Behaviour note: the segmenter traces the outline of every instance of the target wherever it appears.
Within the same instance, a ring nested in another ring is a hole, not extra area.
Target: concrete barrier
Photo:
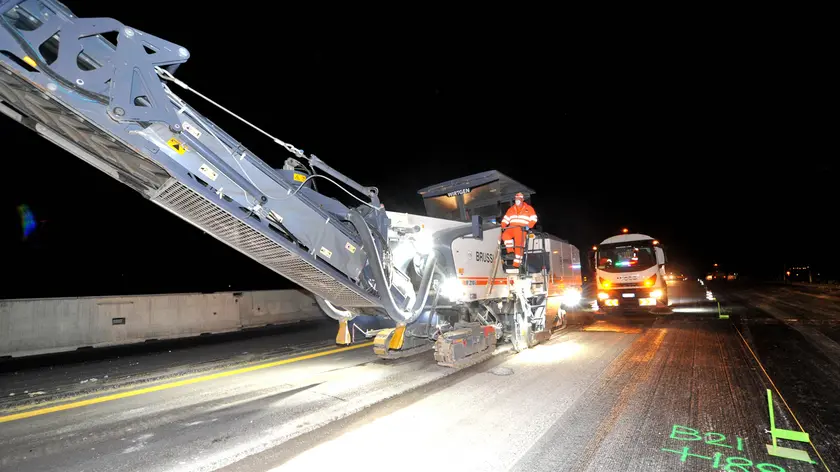
[[[157,339],[168,339],[234,331],[248,328],[327,318],[318,307],[310,294],[296,290],[279,290],[275,291],[231,292],[203,294],[174,294],[133,296],[6,300],[0,301],[0,356],[18,357],[71,350],[87,347],[111,346]]]

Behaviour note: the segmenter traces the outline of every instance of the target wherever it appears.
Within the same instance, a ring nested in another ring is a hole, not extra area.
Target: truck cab
[[[599,309],[606,311],[621,310],[645,310],[669,306],[665,266],[666,260],[665,253],[659,242],[650,236],[642,234],[629,234],[625,233],[605,239],[594,250],[594,264],[597,289],[597,300]]]

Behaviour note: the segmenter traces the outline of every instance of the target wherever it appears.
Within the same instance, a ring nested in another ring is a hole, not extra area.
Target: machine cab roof
[[[427,216],[432,217],[467,222],[471,221],[472,216],[478,215],[485,219],[491,219],[500,218],[513,202],[515,194],[519,192],[523,193],[527,201],[535,191],[496,170],[492,170],[447,181],[424,188],[418,191],[423,198]]]

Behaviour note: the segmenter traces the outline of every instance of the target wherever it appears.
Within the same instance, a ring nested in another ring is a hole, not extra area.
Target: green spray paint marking
[[[784,468],[773,464],[765,463],[754,464],[750,459],[736,456],[726,456],[721,452],[715,452],[713,457],[692,453],[690,446],[685,446],[680,450],[662,448],[661,451],[680,455],[680,462],[685,463],[690,458],[706,460],[710,461],[710,467],[715,470],[721,470],[731,472],[744,471],[751,472],[755,470],[762,472],[786,472]],[[669,439],[680,441],[701,442],[706,445],[740,451],[744,451],[744,439],[736,435],[736,442],[734,446],[726,443],[726,435],[715,432],[701,433],[699,430],[685,426],[674,424]]]
[[[667,452],[676,453],[681,455],[680,461],[684,463],[688,457],[694,457],[711,461],[713,459],[710,457],[704,456],[690,453],[690,449],[688,446],[684,446],[682,451],[679,451],[668,449],[663,448],[662,451]]]
[[[810,457],[807,451],[779,446],[777,444],[777,439],[784,439],[793,441],[810,443],[809,433],[803,432],[776,428],[775,423],[775,418],[771,390],[767,388],[767,394],[770,423],[770,432],[772,439],[772,445],[766,445],[767,450],[769,455],[816,464]]]
[[[722,456],[723,455],[719,452],[716,452],[714,456],[714,461],[711,467],[716,469],[720,467],[720,460]]]
[[[675,424],[672,428],[670,439],[673,439],[685,441],[703,441],[709,445],[733,449],[733,446],[725,444],[726,436],[720,433],[714,432],[707,432],[701,435],[699,431],[695,429]],[[743,439],[739,437],[736,437],[739,451],[743,451]]]
[[[738,471],[747,472],[752,472],[754,466],[759,472],[786,472],[785,469],[777,465],[765,463],[755,464],[750,460],[746,458],[734,456],[726,457],[723,470],[729,472],[734,472]],[[680,455],[680,462],[685,463],[690,458],[701,459],[711,461],[710,468],[716,470],[720,470],[721,462],[723,455],[719,452],[715,453],[713,457],[710,457],[698,454],[690,453],[690,446],[684,446],[681,451],[672,449],[662,448],[661,451]]]

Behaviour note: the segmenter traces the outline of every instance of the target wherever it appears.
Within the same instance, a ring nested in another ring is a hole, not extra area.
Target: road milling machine
[[[517,351],[532,346],[547,334],[547,298],[557,291],[569,304],[579,298],[579,256],[574,246],[540,232],[527,232],[524,263],[516,274],[507,273],[499,226],[495,221],[515,192],[534,193],[494,171],[422,190],[429,216],[385,211],[375,187],[363,186],[315,157],[273,136],[201,94],[173,75],[191,56],[187,49],[109,18],[79,18],[55,0],[0,0],[0,112],[145,196],[149,200],[311,292],[324,313],[339,321],[338,343],[349,343],[352,337],[349,321],[363,317],[388,321],[392,326],[364,333],[374,338],[374,352],[387,359],[430,350],[440,364],[458,368],[489,358],[498,342],[511,342]],[[175,93],[188,92],[260,131],[291,154],[280,169],[271,167]],[[338,186],[356,199],[353,207],[318,192],[316,181]]]

